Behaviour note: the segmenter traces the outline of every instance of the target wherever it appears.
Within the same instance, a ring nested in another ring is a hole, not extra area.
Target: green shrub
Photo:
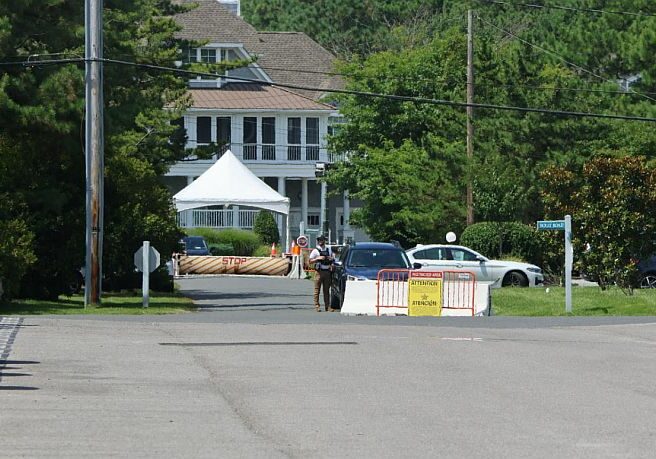
[[[531,226],[518,222],[482,222],[467,227],[461,237],[462,244],[475,250],[490,258],[496,259],[510,256],[524,260],[532,263],[541,264],[543,260],[544,241],[536,229]]]
[[[510,254],[533,263],[540,264],[542,260],[542,240],[536,228],[519,222],[507,222],[503,224],[503,231],[502,240],[503,244],[502,253],[506,254]]]
[[[34,236],[29,230],[24,220],[12,220],[0,221],[0,282],[4,291],[5,298],[12,298],[18,291],[20,283],[29,268],[35,264],[37,260],[32,248]],[[0,290],[0,299],[4,293]]]
[[[212,244],[219,244],[219,230],[212,228],[200,227],[198,228],[188,228],[186,231],[187,234],[191,236],[202,236],[205,240],[207,242],[208,246]]]
[[[492,259],[501,257],[502,251],[502,224],[495,222],[482,222],[468,226],[463,232],[461,236],[461,241],[462,245],[469,247],[478,252]]]
[[[204,237],[209,246],[215,246],[228,245],[232,246],[234,252],[233,256],[251,256],[255,250],[261,243],[259,238],[254,232],[245,230],[231,228],[227,229],[218,230],[210,228],[193,228],[188,231],[189,235],[202,236]]]
[[[235,256],[235,250],[232,244],[219,243],[215,244],[207,244],[210,251],[211,255],[217,256],[221,255],[222,256]]]
[[[269,245],[259,245],[261,246],[257,247],[253,254],[254,257],[266,257],[270,256],[271,252],[271,246]]]
[[[263,243],[270,245],[274,243],[278,244],[280,240],[279,230],[272,213],[268,211],[263,210],[257,213],[255,218],[253,230],[260,238]]]

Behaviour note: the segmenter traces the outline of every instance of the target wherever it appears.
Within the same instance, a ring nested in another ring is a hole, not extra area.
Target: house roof
[[[315,101],[307,97],[282,88],[251,83],[228,83],[220,89],[190,89],[189,92],[193,100],[193,107],[197,109],[219,109],[223,110],[238,109],[285,110],[310,110],[335,111],[333,107]]]
[[[216,0],[173,0],[173,4],[198,4],[195,8],[183,13],[177,14],[174,19],[183,28],[176,33],[176,38],[193,41],[208,41],[212,43],[239,43],[244,45],[247,51],[257,43],[257,30],[240,17],[232,13]]]
[[[300,32],[259,32],[240,17],[235,15],[215,0],[173,0],[176,4],[195,3],[199,6],[187,12],[176,15],[176,22],[184,28],[176,34],[177,38],[198,41],[208,41],[214,43],[241,43],[248,53],[257,57],[257,63],[271,78],[275,82],[286,84],[311,87],[320,90],[309,90],[291,89],[316,101],[324,94],[326,89],[343,89],[343,80],[338,76],[329,74],[334,71],[335,56],[305,34]]]
[[[329,74],[335,72],[334,65],[336,59],[332,54],[304,33],[296,32],[258,32],[259,41],[253,50],[258,57],[257,63],[274,81],[294,85],[325,89],[340,89],[344,87],[342,79],[338,76]],[[317,100],[323,95],[325,91],[316,91],[293,89],[295,91]]]

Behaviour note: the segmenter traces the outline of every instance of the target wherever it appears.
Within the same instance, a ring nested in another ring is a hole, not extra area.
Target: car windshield
[[[191,249],[196,250],[205,249],[206,245],[204,239],[198,238],[189,238],[184,241],[188,250]]]
[[[350,259],[350,267],[366,267],[389,268],[401,268],[405,269],[408,267],[408,263],[403,252],[399,250],[385,249],[361,249],[357,250],[353,250]]]

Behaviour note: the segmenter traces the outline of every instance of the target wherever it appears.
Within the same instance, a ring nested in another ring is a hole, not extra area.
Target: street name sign
[[[537,230],[551,230],[564,231],[565,259],[565,304],[567,314],[572,312],[572,279],[573,256],[571,215],[566,215],[564,220],[537,221]]]
[[[537,221],[537,230],[558,230],[565,231],[565,220],[553,220],[551,221]]]

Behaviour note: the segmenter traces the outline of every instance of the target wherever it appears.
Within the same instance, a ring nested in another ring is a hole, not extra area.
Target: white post
[[[285,229],[286,227],[285,234],[285,248],[284,252],[289,254],[290,250],[290,234],[289,213],[289,209],[288,209],[285,220]]]
[[[183,211],[183,214],[184,224],[186,228],[190,228],[193,227],[193,210],[185,210],[187,211]],[[194,181],[194,177],[192,176],[188,176],[186,177],[187,181],[187,186],[189,186]]]
[[[211,141],[216,143],[217,139],[217,117],[215,116],[211,116],[210,119],[211,119],[210,128],[210,139]],[[216,153],[212,155],[212,160],[215,161],[218,159],[218,155]]]
[[[319,229],[319,234],[323,234],[325,230],[326,203],[327,197],[327,185],[325,182],[321,182],[321,204],[320,208]]]
[[[149,278],[150,268],[149,264],[150,252],[150,241],[143,241],[142,266],[142,284],[143,306],[144,308],[148,308],[149,304]]]
[[[572,276],[573,258],[572,235],[572,231],[571,216],[566,214],[565,219],[565,284],[566,310],[567,314],[572,312]]]
[[[278,193],[284,197],[286,197],[286,177],[278,177],[278,182],[277,189]],[[282,219],[278,220],[280,224],[279,229],[279,233],[281,236],[288,233],[288,223],[289,209],[288,207],[287,219]],[[287,245],[284,248],[285,252],[288,247],[289,242],[287,241]]]
[[[302,178],[301,183],[301,222],[307,226],[308,210],[308,178]],[[305,234],[302,231],[301,234]]]
[[[233,205],[232,208],[233,220],[232,225],[235,229],[240,227],[239,223],[239,213],[240,209],[239,206]]]
[[[350,230],[350,199],[348,195],[348,192],[344,192],[343,197],[343,217],[344,221],[343,228],[345,231]]]

